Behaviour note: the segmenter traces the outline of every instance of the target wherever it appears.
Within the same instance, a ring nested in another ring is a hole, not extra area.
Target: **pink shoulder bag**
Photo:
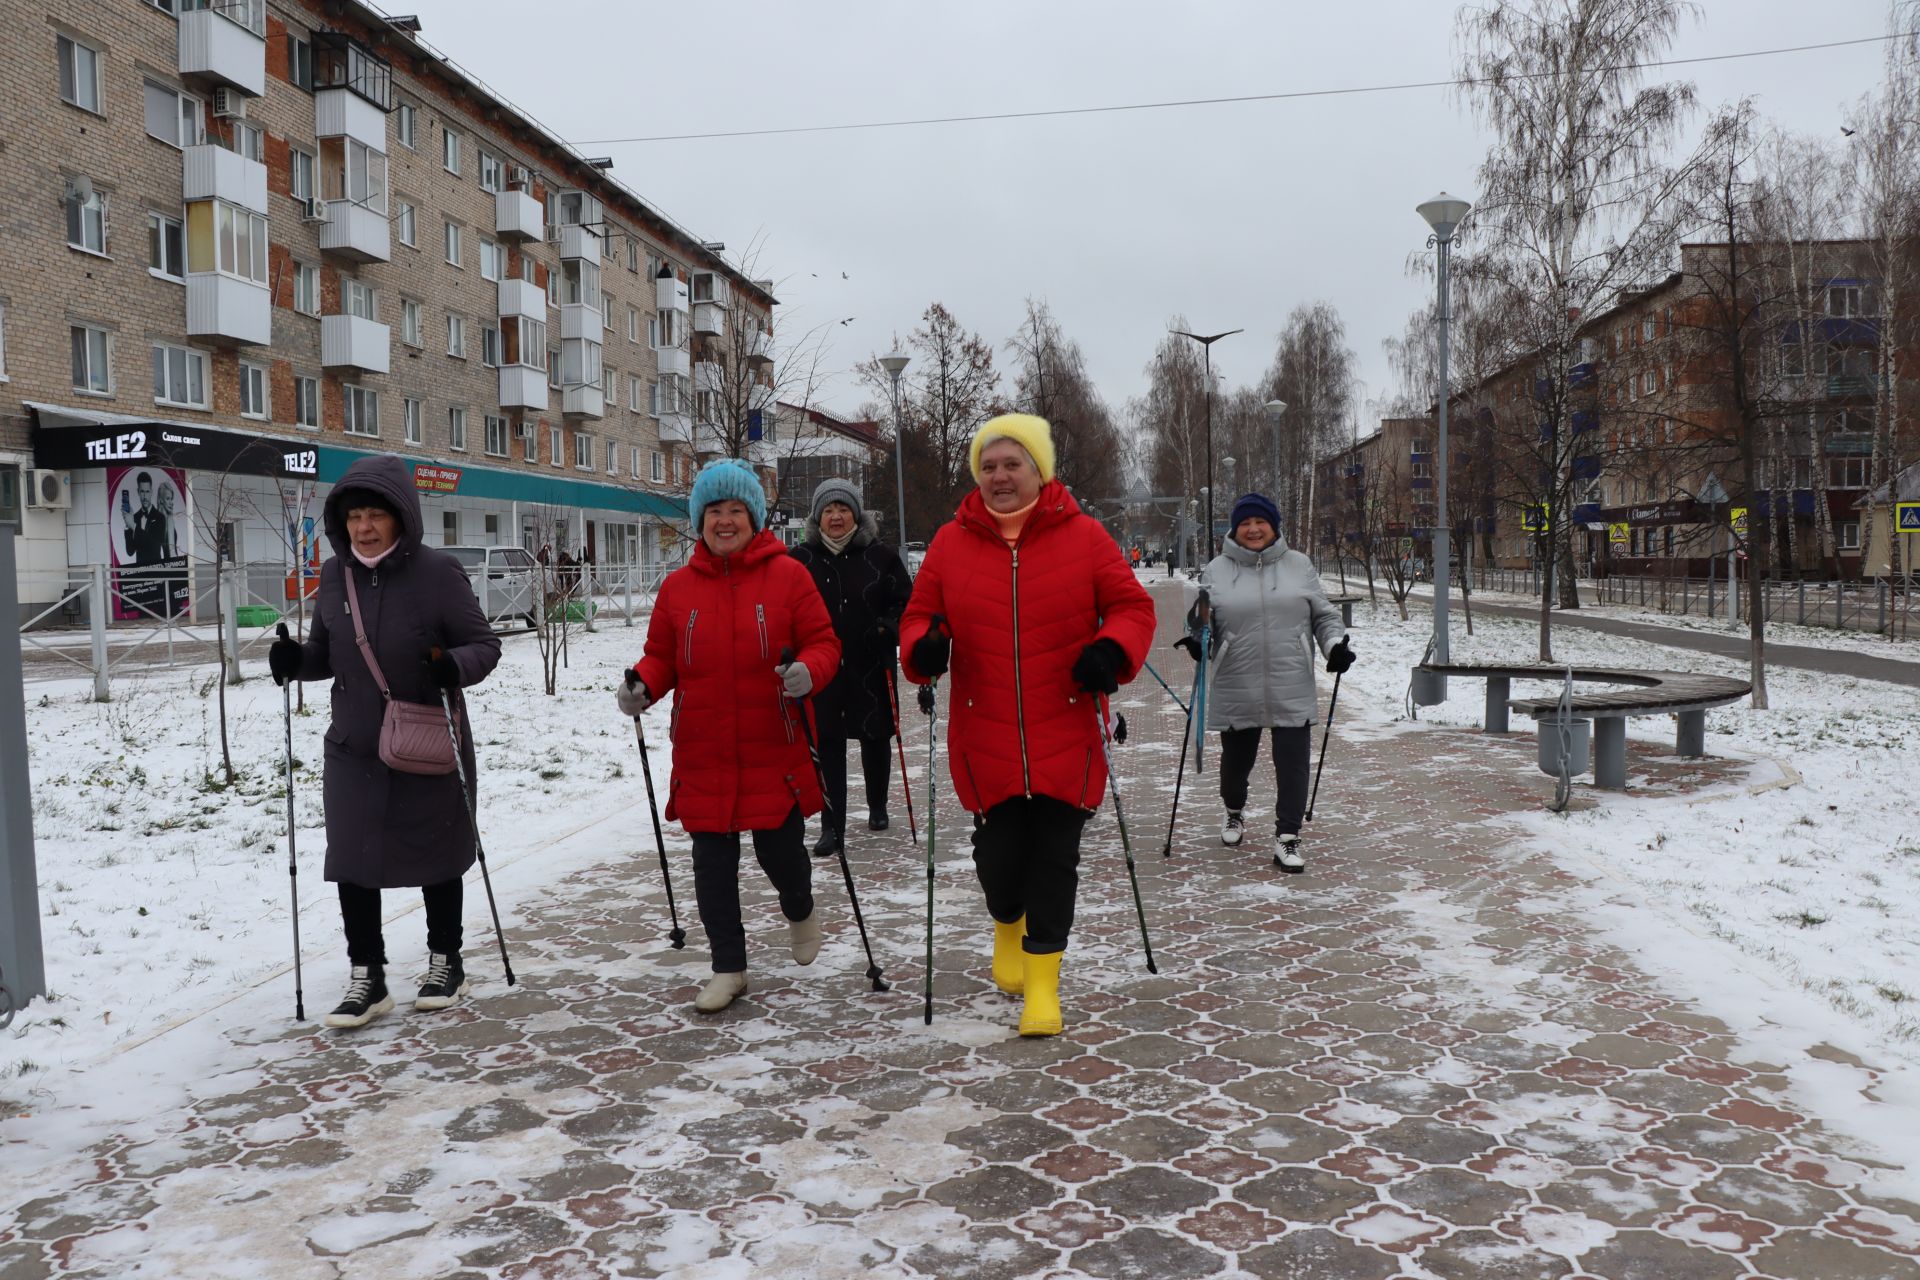
[[[444,708],[395,699],[366,635],[351,566],[342,565],[349,605],[358,648],[385,701],[379,740],[379,759],[393,770],[418,775],[443,775],[453,772],[455,766],[454,743]]]

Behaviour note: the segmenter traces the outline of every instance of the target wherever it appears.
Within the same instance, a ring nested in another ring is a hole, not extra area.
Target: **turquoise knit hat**
[[[747,506],[756,532],[766,527],[766,499],[760,480],[750,467],[736,459],[722,458],[709,463],[698,473],[689,502],[689,510],[697,536],[700,529],[705,508],[715,502],[736,498]]]

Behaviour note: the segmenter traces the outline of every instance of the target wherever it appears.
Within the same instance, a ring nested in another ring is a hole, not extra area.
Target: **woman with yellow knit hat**
[[[992,975],[1000,990],[1024,996],[1020,1034],[1053,1035],[1062,1029],[1057,979],[1073,922],[1081,829],[1105,796],[1100,699],[1134,677],[1148,653],[1155,625],[1154,607],[1106,530],[1082,511],[1056,475],[1049,423],[1035,416],[1009,413],[986,422],[971,441],[970,462],[977,489],[962,498],[953,521],[940,529],[926,555],[899,630],[904,674],[921,684],[950,673],[949,774],[961,803],[975,817],[974,860],[993,924]]]

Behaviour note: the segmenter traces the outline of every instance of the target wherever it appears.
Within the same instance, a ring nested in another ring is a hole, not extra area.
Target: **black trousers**
[[[387,965],[381,918],[381,890],[340,881],[337,885],[348,949],[349,963],[354,966]],[[427,942],[430,953],[456,954],[462,947],[463,881],[457,878],[422,887],[427,923]]]
[[[1275,834],[1299,834],[1308,793],[1312,740],[1311,725],[1270,728],[1277,789]],[[1259,751],[1260,728],[1222,730],[1219,767],[1221,796],[1227,810],[1238,811],[1246,807],[1251,773]]]
[[[826,789],[826,811],[822,816],[823,831],[830,828],[844,833],[846,828],[847,792],[847,738],[824,735],[819,739],[820,763]],[[891,738],[858,738],[869,812],[886,812],[891,763]]]
[[[746,970],[745,933],[742,918],[739,878],[741,847],[740,833],[691,833],[697,909],[712,950],[712,966],[714,973],[737,973]],[[757,860],[778,894],[783,915],[790,921],[804,920],[812,914],[811,863],[805,844],[804,818],[796,805],[779,827],[749,832]]]
[[[977,822],[972,836],[974,861],[991,916],[1002,924],[1026,918],[1025,951],[1035,955],[1065,950],[1074,918],[1080,837],[1091,813],[1050,797],[1014,797],[992,807]]]

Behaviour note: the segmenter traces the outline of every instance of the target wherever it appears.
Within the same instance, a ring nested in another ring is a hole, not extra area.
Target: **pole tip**
[[[1157,966],[1153,960],[1148,959],[1147,964],[1147,969],[1150,974],[1156,974],[1159,972]]]

